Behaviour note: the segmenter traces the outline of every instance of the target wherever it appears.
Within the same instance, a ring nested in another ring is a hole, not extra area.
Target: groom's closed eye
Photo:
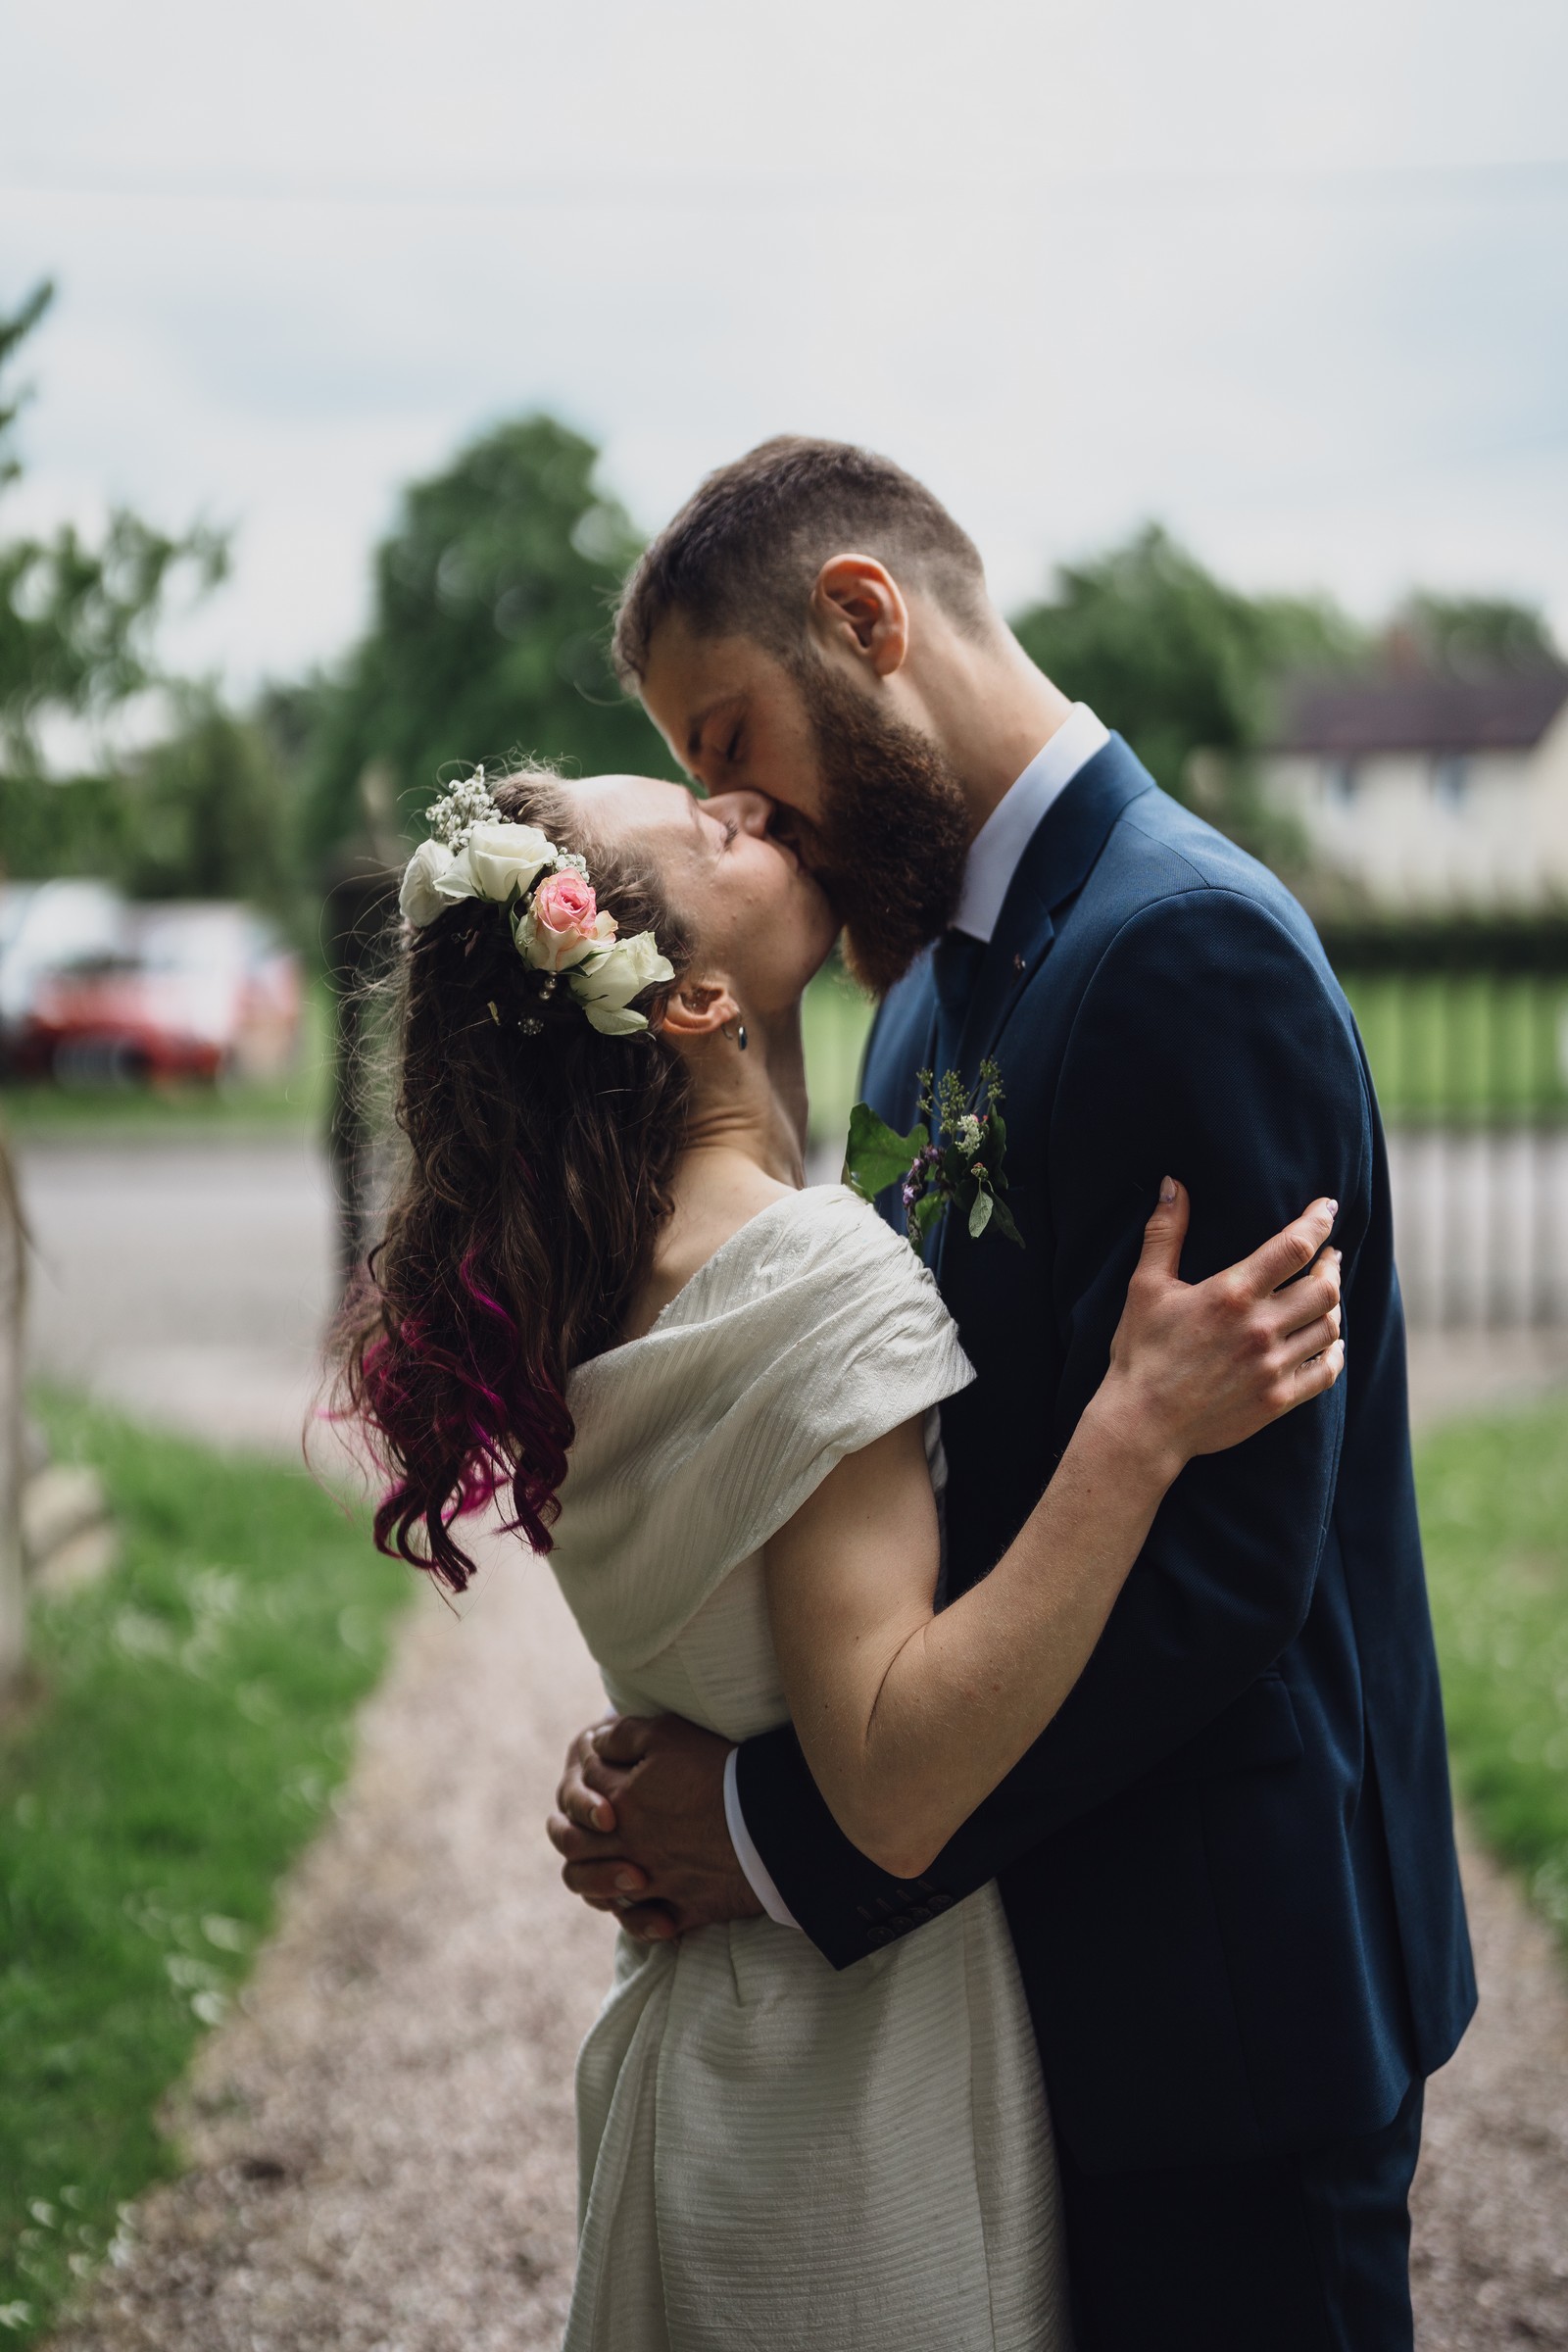
[[[732,701],[727,707],[721,705],[700,713],[689,728],[686,750],[687,760],[700,775],[710,767],[727,769],[735,765],[743,747],[744,724],[741,712]]]

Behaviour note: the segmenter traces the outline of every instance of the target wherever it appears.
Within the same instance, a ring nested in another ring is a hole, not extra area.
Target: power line
[[[1233,194],[1348,198],[1373,202],[1450,193],[1509,200],[1568,193],[1568,158],[1431,164],[1284,166],[1084,168],[1026,173],[895,172],[858,183],[838,175],[827,190],[818,172],[588,173],[566,180],[557,172],[477,182],[470,172],[462,182],[348,181],[323,174],[226,173],[220,176],[122,172],[80,177],[24,166],[0,176],[0,194],[68,201],[128,201],[492,212],[500,209],[589,212],[601,210],[841,210],[848,200],[876,206],[918,204],[963,209],[1083,193],[1119,203],[1180,199],[1205,203]]]

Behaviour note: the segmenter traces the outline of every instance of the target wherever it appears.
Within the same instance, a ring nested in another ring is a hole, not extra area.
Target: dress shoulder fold
[[[553,1563],[600,1662],[624,1669],[643,1662],[693,1614],[726,1572],[760,1549],[839,1461],[962,1389],[974,1377],[931,1274],[865,1202],[837,1186],[786,1196],[744,1226],[692,1279],[644,1337],[610,1351],[574,1372],[566,1395],[576,1427]]]

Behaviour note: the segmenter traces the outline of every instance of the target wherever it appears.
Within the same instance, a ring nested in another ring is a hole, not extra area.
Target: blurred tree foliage
[[[1447,597],[1420,591],[1408,599],[1385,636],[1384,650],[1391,659],[1412,658],[1417,664],[1450,675],[1464,677],[1494,675],[1499,670],[1528,670],[1556,665],[1561,659],[1544,616],[1539,609],[1506,600]]]
[[[1360,658],[1365,642],[1352,623],[1327,601],[1249,597],[1219,582],[1156,524],[1102,556],[1058,570],[1055,596],[1015,615],[1012,624],[1026,651],[1066,693],[1089,703],[1121,732],[1162,787],[1217,821],[1255,852],[1290,863],[1290,845],[1258,799],[1250,761],[1268,737],[1276,682],[1290,670],[1344,665]]]
[[[373,624],[337,678],[319,688],[319,724],[309,798],[309,837],[319,854],[363,826],[361,778],[379,773],[407,824],[455,765],[530,754],[590,770],[671,771],[658,735],[615,684],[608,658],[610,609],[639,543],[620,505],[594,486],[598,453],[591,443],[545,415],[503,424],[468,446],[448,469],[408,489],[394,530],[375,553]]]
[[[290,915],[299,907],[301,883],[296,800],[286,757],[272,738],[265,714],[235,713],[210,688],[186,685],[170,689],[174,724],[159,742],[123,760],[111,774],[49,779],[33,774],[0,774],[0,851],[6,874],[20,879],[75,873],[110,878],[136,898],[239,898]]]
[[[296,878],[296,821],[285,767],[262,718],[235,715],[209,689],[185,688],[177,696],[178,724],[167,738],[140,756],[125,779],[137,815],[124,880],[134,896],[241,898],[282,908],[290,902]]]
[[[69,524],[47,539],[25,536],[0,540],[0,865],[18,877],[80,872],[106,875],[144,895],[237,895],[285,902],[293,835],[281,766],[263,727],[225,711],[212,693],[177,685],[154,662],[153,637],[175,582],[200,595],[223,577],[227,552],[223,537],[201,526],[176,539],[117,509],[96,545]],[[52,718],[97,719],[155,687],[169,694],[172,725],[166,741],[101,774],[58,777],[48,772],[39,734]],[[0,372],[5,369],[53,298],[47,282],[0,322]],[[22,397],[8,392],[0,402],[0,493],[21,474],[13,434]]]
[[[150,642],[169,591],[181,573],[199,593],[223,576],[227,546],[221,535],[200,526],[177,540],[157,531],[123,509],[114,511],[96,546],[68,523],[47,540],[25,536],[0,542],[0,761],[10,778],[41,775],[37,728],[49,715],[97,716],[156,683]],[[45,282],[10,316],[0,316],[0,372],[52,301],[54,288]],[[13,437],[22,398],[0,397],[0,494],[22,471]]]
[[[374,553],[371,626],[337,668],[265,690],[244,712],[226,709],[214,690],[172,682],[153,661],[154,627],[177,579],[201,591],[222,575],[226,546],[209,530],[172,538],[119,511],[94,544],[68,525],[49,538],[0,538],[0,868],[19,875],[98,871],[141,895],[238,895],[304,913],[325,858],[370,830],[387,854],[452,769],[530,754],[582,769],[673,770],[654,729],[615,685],[608,660],[610,611],[639,542],[620,504],[597,486],[598,450],[552,416],[537,414],[500,425],[467,445],[445,469],[407,488],[392,532]],[[1281,683],[1300,672],[1405,662],[1462,675],[1556,659],[1541,614],[1508,602],[1414,595],[1376,639],[1325,601],[1250,597],[1218,580],[1157,525],[1060,572],[1053,594],[1014,618],[1023,647],[1068,692],[1091,702],[1124,734],[1160,782],[1277,864],[1294,866],[1298,848],[1258,796],[1254,758],[1269,738]],[[96,717],[156,686],[168,697],[167,734],[102,777],[46,778],[39,732],[53,716]],[[0,322],[0,372],[49,305],[45,284]],[[19,473],[13,433],[20,400],[0,398],[0,495]]]

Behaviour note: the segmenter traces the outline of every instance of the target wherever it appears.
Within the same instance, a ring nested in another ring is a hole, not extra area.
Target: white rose
[[[537,827],[495,821],[475,824],[469,833],[465,854],[469,861],[474,893],[488,901],[504,904],[515,893],[527,890],[546,867],[554,864],[557,853],[554,846]]]
[[[410,859],[404,873],[399,894],[400,910],[407,920],[416,927],[423,927],[433,921],[451,900],[440,890],[440,883],[454,863],[453,852],[432,838],[422,843]]]
[[[570,973],[568,985],[593,1028],[606,1035],[628,1035],[644,1029],[648,1024],[643,1013],[628,1010],[631,1000],[650,986],[673,979],[673,966],[659,951],[653,933],[646,932],[616,941]]]

